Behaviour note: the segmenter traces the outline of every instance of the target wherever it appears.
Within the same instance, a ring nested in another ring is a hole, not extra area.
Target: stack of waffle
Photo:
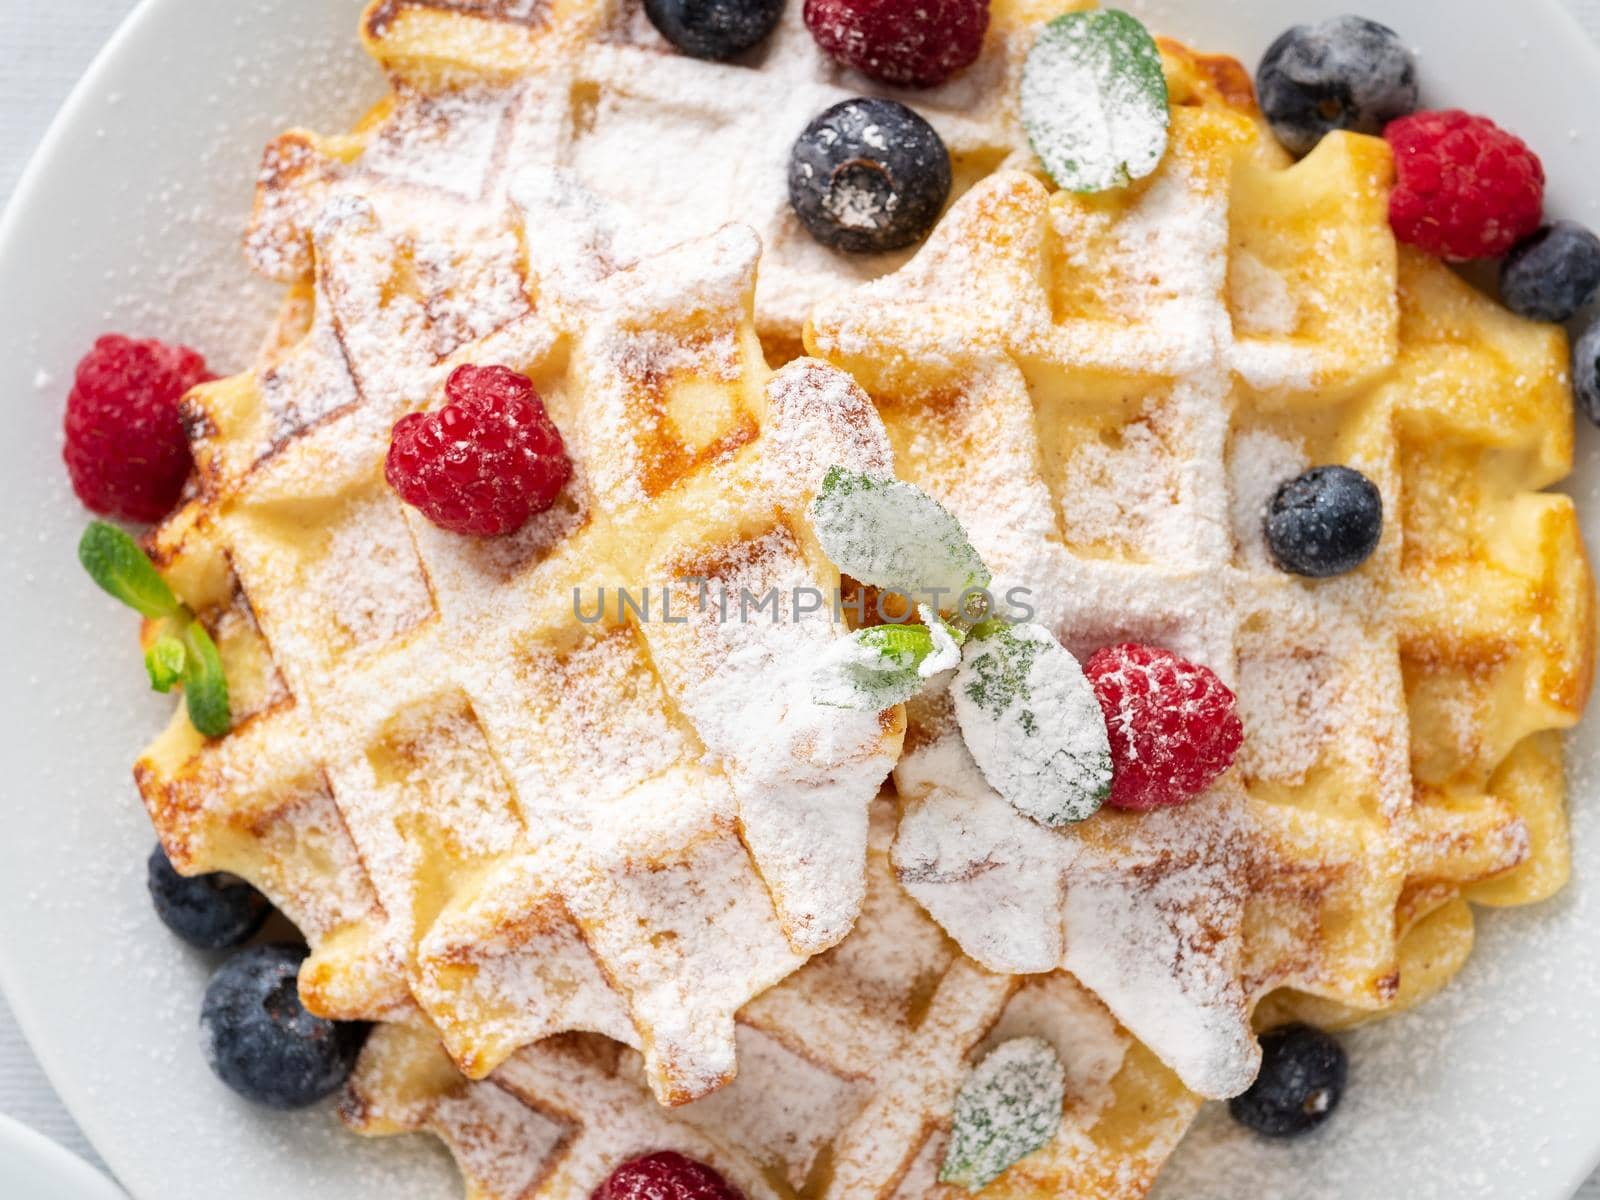
[[[1047,189],[1016,125],[1014,76],[1045,10],[1000,3],[981,61],[947,87],[911,98],[950,143],[960,196],[916,255],[849,259],[815,246],[786,209],[782,167],[799,126],[862,82],[824,63],[792,11],[758,62],[714,65],[670,54],[631,3],[381,0],[362,25],[394,95],[349,137],[289,133],[269,147],[249,249],[292,292],[258,367],[190,396],[199,476],[195,498],[154,536],[157,562],[218,636],[234,694],[235,731],[207,744],[180,714],[137,766],[140,785],[171,858],[184,871],[230,870],[262,886],[312,943],[300,989],[314,1012],[377,1022],[343,1108],[364,1132],[430,1129],[450,1144],[475,1197],[584,1196],[623,1158],[671,1147],[712,1162],[750,1197],[933,1196],[954,1098],[969,1066],[997,1041],[1027,1033],[1052,1042],[1068,1074],[1061,1132],[989,1187],[994,1196],[1142,1196],[1202,1100],[1246,1087],[1260,1055],[1251,1030],[1298,1017],[1333,1027],[1407,1007],[1443,984],[1471,948],[1470,908],[1548,896],[1567,870],[1559,733],[1579,714],[1593,659],[1593,600],[1570,501],[1541,491],[1571,466],[1562,334],[1514,319],[1437,264],[1396,248],[1384,217],[1391,169],[1383,142],[1338,134],[1293,166],[1262,132],[1238,65],[1163,46],[1173,101],[1171,146],[1159,171],[1125,191],[1086,197]],[[1247,738],[1238,766],[1196,803],[1155,815],[1111,812],[1056,832],[1020,817],[984,785],[938,692],[877,715],[815,706],[806,672],[842,622],[786,598],[841,586],[803,516],[825,469],[895,471],[945,502],[1002,582],[1026,588],[1040,620],[1076,653],[1125,638],[1158,643],[1211,666],[1238,692]],[[533,377],[574,458],[574,480],[558,505],[509,538],[477,543],[437,531],[386,491],[381,464],[395,418],[440,403],[444,376],[461,362],[506,364]],[[1275,484],[1324,461],[1355,465],[1380,485],[1389,519],[1378,553],[1349,577],[1309,582],[1273,569],[1259,527]],[[776,619],[722,621],[704,596],[779,595]],[[655,613],[619,603],[651,587]]]

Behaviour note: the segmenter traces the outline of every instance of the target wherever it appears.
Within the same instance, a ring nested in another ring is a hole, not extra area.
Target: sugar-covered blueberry
[[[651,22],[664,37],[684,53],[700,59],[726,60],[754,47],[766,38],[776,26],[782,15],[784,0],[644,0],[644,9]]]
[[[1266,1033],[1260,1039],[1263,1056],[1259,1076],[1248,1090],[1228,1102],[1232,1119],[1262,1135],[1284,1137],[1306,1133],[1324,1122],[1338,1106],[1347,1084],[1348,1066],[1345,1051],[1334,1037],[1309,1025],[1295,1024]]]
[[[1377,135],[1389,121],[1414,111],[1419,97],[1414,60],[1393,29],[1357,15],[1343,15],[1312,24],[1294,26],[1278,37],[1267,50],[1257,70],[1256,83],[1259,104],[1279,141],[1297,157],[1308,153],[1329,131],[1344,130]]]
[[[347,1080],[366,1034],[366,1025],[328,1020],[311,1014],[303,1006],[298,993],[298,972],[307,952],[301,947],[270,943],[245,949],[217,968],[206,989],[200,1020],[203,1052],[214,1073],[233,1090],[252,1101],[283,1110],[304,1107],[331,1094]]]
[[[1540,227],[1534,234],[1513,247],[1501,264],[1500,295],[1506,306],[1520,315],[1537,321],[1565,322],[1590,302],[1600,288],[1600,237],[1576,222],[1559,220]]]
[[[799,219],[820,243],[849,252],[891,251],[912,245],[928,234],[948,198],[952,180],[950,156],[941,138],[928,122],[904,104],[885,99],[859,98],[837,103],[813,119],[792,147],[788,175],[789,199]]]
[[[1572,382],[1574,394],[1578,405],[1589,419],[1596,424],[1600,424],[1600,321],[1590,325],[1576,340],[1572,349]]]
[[[259,930],[272,909],[261,893],[243,880],[224,872],[185,877],[177,873],[159,843],[148,857],[147,885],[156,913],[169,930],[194,947],[210,950],[227,949],[241,945]]]
[[[1383,521],[1382,496],[1374,483],[1359,471],[1343,466],[1316,467],[1281,485],[1270,502],[1266,519],[1266,540],[1274,560],[1284,571],[1318,579],[1345,573],[1359,567],[1372,554],[1381,537]]]

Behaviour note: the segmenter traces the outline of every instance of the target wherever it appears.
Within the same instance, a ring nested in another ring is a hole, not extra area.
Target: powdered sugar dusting
[[[1241,250],[1234,254],[1230,267],[1230,299],[1235,320],[1241,333],[1286,335],[1295,332],[1299,318],[1299,306],[1282,276],[1251,253]]]
[[[390,968],[360,997],[345,959],[317,959],[350,1016],[388,1015],[398,974],[464,1071],[480,1076],[523,1043],[567,1029],[592,1029],[640,1047],[651,1086],[666,1101],[700,1096],[734,1076],[736,1010],[848,931],[861,902],[868,808],[899,747],[897,722],[812,704],[803,669],[843,625],[828,612],[747,621],[627,619],[604,589],[672,586],[690,562],[732,589],[824,590],[838,578],[792,532],[828,464],[890,467],[888,442],[867,398],[832,367],[802,361],[769,379],[748,326],[758,242],[738,226],[655,256],[638,257],[595,200],[555,175],[517,190],[518,205],[450,225],[430,194],[323,190],[313,225],[316,306],[306,336],[256,376],[263,408],[254,422],[239,400],[215,413],[210,449],[228,503],[212,516],[294,703],[295,752],[323,775],[371,889],[369,958]],[[513,537],[480,544],[447,537],[398,503],[380,480],[389,429],[398,415],[437,401],[455,355],[508,363],[554,381],[548,403],[576,464],[563,500]],[[394,166],[437,151],[470,164],[499,152],[448,115],[395,154]]]
[[[1244,561],[1256,571],[1270,571],[1273,566],[1265,535],[1265,523],[1271,499],[1283,483],[1298,476],[1310,465],[1302,448],[1278,435],[1262,430],[1248,430],[1240,433],[1233,441],[1229,460],[1230,516],[1234,540]]]
[[[1228,198],[1221,181],[1198,170],[1180,135],[1162,170],[1111,224],[1084,206],[1050,204],[1032,181],[997,175],[960,201],[905,271],[822,308],[813,319],[819,346],[886,384],[958,390],[933,410],[896,412],[916,480],[959,517],[1001,586],[1026,584],[1040,621],[1078,654],[1121,639],[1155,642],[1210,667],[1241,692],[1247,745],[1237,767],[1200,802],[1132,822],[1112,813],[1052,834],[1028,823],[991,792],[934,704],[915,707],[911,750],[895,772],[906,809],[894,854],[903,882],[970,954],[995,971],[1038,972],[1064,966],[1108,1004],[1115,1016],[1202,1095],[1232,1095],[1249,1083],[1258,1061],[1242,974],[1245,882],[1268,847],[1243,784],[1269,780],[1287,787],[1329,761],[1359,773],[1393,827],[1380,833],[1392,854],[1410,801],[1405,708],[1387,602],[1363,574],[1312,589],[1292,582],[1270,564],[1259,528],[1272,489],[1302,468],[1304,451],[1266,430],[1234,425],[1247,387],[1280,393],[1305,385],[1306,352],[1260,340],[1246,365],[1230,314]],[[1102,248],[1093,303],[1118,320],[1053,311],[1036,275],[1050,239],[1094,238]],[[1094,370],[1116,375],[1127,416],[1103,434],[1073,437],[1071,453],[1053,460],[1050,421],[1084,419],[1055,390]],[[1253,319],[1288,327],[1283,296],[1259,302]],[[1386,464],[1361,463],[1381,479]]]
[[[291,135],[275,143],[249,245],[257,264],[276,278],[292,277],[307,267],[297,234],[315,214],[313,197],[332,188],[374,196],[386,225],[463,242],[471,226],[503,214],[506,183],[525,167],[560,165],[631,214],[650,247],[660,249],[732,220],[753,226],[767,248],[757,294],[757,325],[762,335],[793,346],[811,305],[843,284],[872,278],[903,263],[906,254],[842,255],[817,244],[793,216],[787,200],[787,161],[792,142],[811,118],[838,101],[887,90],[833,62],[815,46],[798,5],[788,5],[777,30],[763,45],[759,68],[684,58],[666,45],[635,4],[627,4],[600,31],[581,30],[563,55],[561,70],[534,71],[508,84],[478,84],[429,95],[402,83],[394,107],[354,163],[342,163]],[[1016,116],[1015,84],[1033,29],[1026,26],[989,39],[979,61],[942,86],[899,96],[932,122],[953,155],[1025,165],[1033,158]],[[558,11],[542,30],[553,37],[564,21],[580,25],[589,17]]]

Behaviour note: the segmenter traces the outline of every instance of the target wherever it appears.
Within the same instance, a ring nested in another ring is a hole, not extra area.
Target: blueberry
[[[1260,1038],[1263,1055],[1260,1074],[1248,1090],[1229,1101],[1229,1111],[1234,1120],[1259,1133],[1274,1137],[1294,1136],[1310,1131],[1328,1118],[1340,1102],[1347,1081],[1348,1069],[1347,1056],[1338,1041],[1323,1031],[1302,1023],[1273,1030]]]
[[[158,916],[171,932],[197,948],[211,950],[231,948],[242,944],[258,931],[271,911],[266,898],[244,881],[223,872],[184,878],[175,871],[159,843],[149,856],[147,874],[148,889]]]
[[[644,0],[644,9],[651,22],[664,37],[684,53],[700,59],[727,60],[753,47],[771,34],[782,14],[784,0]]]
[[[1257,70],[1256,83],[1259,104],[1280,142],[1297,157],[1309,153],[1325,134],[1338,129],[1378,135],[1389,121],[1412,112],[1417,107],[1418,93],[1414,60],[1392,29],[1363,17],[1346,15],[1288,29],[1268,48]]]
[[[1500,274],[1500,291],[1503,302],[1514,312],[1532,320],[1563,323],[1588,304],[1600,287],[1600,238],[1576,222],[1561,220],[1544,226],[1512,248],[1503,261]]]
[[[1321,578],[1354,570],[1370,556],[1380,540],[1383,520],[1382,498],[1376,486],[1360,472],[1342,465],[1313,468],[1280,486],[1270,502],[1266,519],[1266,537],[1271,554],[1282,569],[1295,574]]]
[[[347,1079],[368,1029],[362,1024],[329,1021],[306,1012],[298,995],[297,974],[306,953],[302,947],[266,943],[243,950],[219,967],[207,986],[200,1018],[203,1051],[214,1073],[232,1089],[250,1100],[279,1109],[302,1108],[332,1093]]]
[[[1577,339],[1572,350],[1572,384],[1577,403],[1592,422],[1600,425],[1600,322],[1590,324]]]
[[[862,98],[843,101],[824,111],[807,126],[792,147],[788,176],[789,196],[794,210],[813,237],[827,246],[850,252],[890,251],[912,245],[928,233],[943,207],[951,188],[951,166],[947,148],[931,125],[905,105],[887,99]]]

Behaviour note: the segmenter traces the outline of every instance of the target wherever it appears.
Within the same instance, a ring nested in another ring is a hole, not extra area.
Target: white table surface
[[[31,152],[74,83],[126,13],[133,8],[136,0],[0,0],[0,206],[8,199]],[[34,1059],[4,1002],[0,997],[0,1111],[31,1126],[99,1166],[99,1159],[58,1100]],[[1600,41],[1600,0],[1566,0],[1590,33]],[[1599,1172],[1581,1188],[1575,1200],[1600,1200]],[[1382,3],[1373,3],[1366,11],[1379,12]]]

